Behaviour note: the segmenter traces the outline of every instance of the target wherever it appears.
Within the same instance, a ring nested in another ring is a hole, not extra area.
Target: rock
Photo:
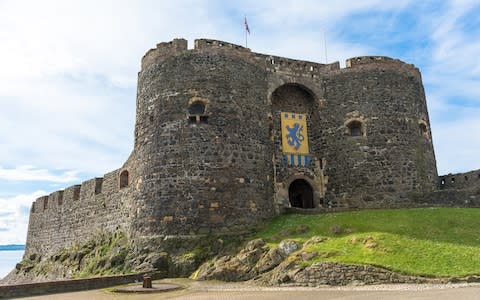
[[[21,270],[23,266],[22,262],[18,263],[17,263],[15,267],[16,270]]]
[[[149,273],[154,271],[154,269],[153,265],[149,262],[143,262],[138,266],[133,269],[134,272],[140,272]]]
[[[260,259],[256,265],[256,270],[258,274],[264,273],[269,271],[276,267],[287,257],[292,253],[299,249],[299,245],[295,241],[291,240],[284,240],[275,248],[271,249]]]
[[[172,258],[170,257],[169,253],[165,252],[153,252],[146,255],[142,255],[143,259],[137,259],[133,260],[127,262],[128,265],[133,265],[133,272],[146,272],[154,274],[155,278],[161,278],[169,276],[169,271],[171,267],[172,262]]]
[[[247,251],[252,251],[252,250],[260,248],[264,246],[265,244],[265,243],[262,238],[261,240],[259,237],[259,239],[255,239],[248,242],[245,247],[244,250]]]
[[[303,261],[308,261],[318,256],[318,253],[314,252],[304,252],[300,253],[300,254]]]
[[[152,264],[153,268],[159,271],[164,271],[168,272],[169,266],[171,262],[170,255],[166,252],[160,252],[158,253],[154,252],[147,256],[148,257],[144,260]]]
[[[308,246],[315,244],[321,243],[328,240],[328,237],[318,236],[314,236],[309,239],[309,240],[304,243],[303,247],[306,248]]]
[[[224,256],[214,260],[213,262],[204,263],[198,270],[194,279],[203,280],[215,279],[225,281],[245,281],[253,278],[258,274],[255,267],[257,263],[266,251],[265,242],[261,239],[256,239],[247,243],[245,247],[235,256]]]
[[[363,241],[364,247],[371,249],[376,248],[378,245],[374,239],[375,238],[368,236],[370,237],[366,237]]]
[[[269,271],[276,267],[277,266],[283,261],[285,257],[283,251],[282,251],[277,248],[272,248],[274,249],[271,249],[260,259],[256,265],[256,269],[258,274],[264,273]]]
[[[261,277],[257,279],[257,282],[268,285],[277,285],[287,283],[291,281],[291,277],[297,272],[299,268],[294,260],[283,260],[272,272],[264,273]]]
[[[182,255],[180,256],[176,256],[172,257],[172,263],[170,264],[169,271],[169,276],[176,277],[187,277],[193,273],[199,265],[197,264],[194,256],[188,256]]]
[[[283,240],[278,246],[278,250],[286,257],[288,256],[299,249],[299,247],[298,243],[292,240]]]
[[[466,278],[466,282],[470,283],[479,282],[480,282],[480,276],[472,275],[473,276],[469,276]]]
[[[38,259],[39,261],[40,257],[38,254],[34,253],[33,253],[31,254],[30,254],[28,259],[32,261],[36,261]]]

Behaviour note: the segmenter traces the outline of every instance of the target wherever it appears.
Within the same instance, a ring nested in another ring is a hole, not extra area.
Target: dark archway
[[[303,208],[314,208],[313,197],[313,190],[309,183],[302,179],[297,179],[292,182],[289,187],[289,200],[292,207]]]

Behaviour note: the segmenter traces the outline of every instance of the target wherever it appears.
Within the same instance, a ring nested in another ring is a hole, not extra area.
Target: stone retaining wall
[[[445,277],[433,278],[417,276],[410,276],[397,273],[381,268],[368,265],[350,265],[331,262],[324,262],[322,263],[317,263],[303,269],[295,271],[285,283],[277,282],[278,284],[296,286],[313,286],[330,285],[334,286],[349,285],[363,285],[386,284],[404,284],[408,283],[413,284],[425,283],[430,284],[453,283],[468,282],[466,283],[476,282],[480,282],[480,276],[468,276],[460,278],[454,277]]]
[[[441,279],[434,279],[421,277],[401,275],[381,268],[365,265],[349,265],[325,262],[312,265],[298,272],[290,279],[292,284],[298,286],[340,285],[359,284],[375,284],[398,283],[427,283],[435,281],[441,282]]]
[[[130,275],[112,276],[83,279],[67,280],[37,283],[13,285],[8,285],[0,286],[0,299],[6,299],[35,296],[56,293],[61,293],[78,291],[104,288],[112,286],[138,282],[142,280],[142,275],[138,274],[134,274]]]

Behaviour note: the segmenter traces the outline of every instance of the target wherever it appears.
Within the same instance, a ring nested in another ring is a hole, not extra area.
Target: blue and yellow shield
[[[281,123],[282,145],[284,155],[285,163],[290,166],[311,166],[311,159],[309,155],[308,136],[306,116],[305,114],[301,114],[281,112]]]
[[[307,125],[306,118],[306,114],[300,114],[281,112],[282,141],[283,152],[293,154],[309,154]]]

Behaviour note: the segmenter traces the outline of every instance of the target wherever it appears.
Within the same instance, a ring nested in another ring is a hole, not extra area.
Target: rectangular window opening
[[[63,203],[63,198],[64,192],[62,191],[60,191],[58,195],[58,205],[62,205]]]
[[[101,193],[102,193],[103,178],[95,178],[95,195],[97,195]]]
[[[76,187],[74,190],[73,195],[73,200],[76,201],[80,199],[80,187]]]

